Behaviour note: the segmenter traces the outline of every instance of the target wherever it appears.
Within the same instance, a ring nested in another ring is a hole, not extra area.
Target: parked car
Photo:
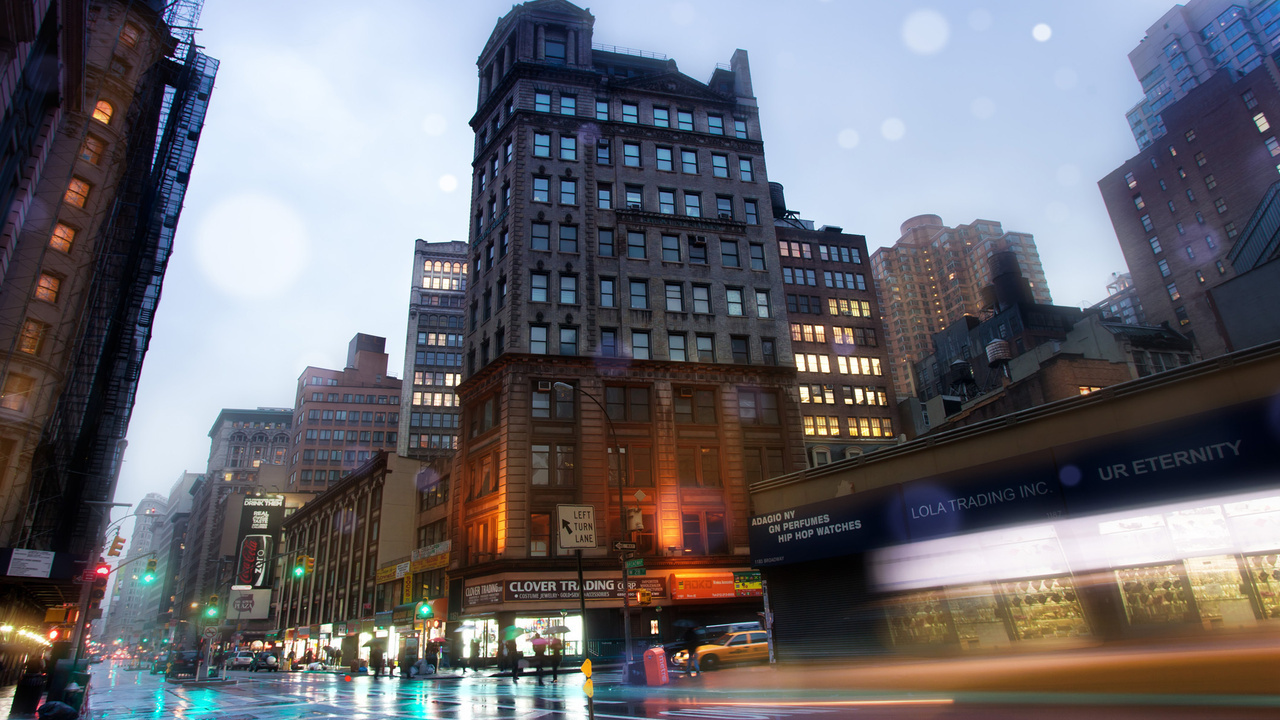
[[[259,652],[248,667],[251,672],[255,672],[259,670],[270,671],[279,671],[280,667],[280,663],[275,654],[268,652]]]
[[[166,678],[195,677],[198,669],[200,653],[196,651],[176,651],[170,653],[166,663],[166,668],[165,672]]]
[[[150,670],[150,674],[155,675],[166,671],[170,656],[174,653],[168,652],[160,652],[154,657]]]
[[[723,665],[767,661],[768,657],[768,649],[767,634],[762,630],[752,630],[724,634],[713,642],[701,645],[697,648],[699,668],[704,671],[712,671]],[[672,663],[680,668],[688,665],[688,650],[679,650],[671,656]]]
[[[249,669],[253,662],[255,654],[250,651],[239,651],[227,657],[225,663],[226,668],[230,670],[235,669]]]

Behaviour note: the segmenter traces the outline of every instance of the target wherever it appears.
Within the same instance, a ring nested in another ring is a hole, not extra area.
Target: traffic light
[[[219,615],[219,609],[218,605],[219,601],[219,596],[215,594],[216,595],[210,595],[206,607],[205,614],[207,617],[214,618]]]
[[[428,601],[422,601],[417,604],[416,615],[420,619],[430,619],[435,615],[432,607]]]
[[[293,575],[298,578],[300,578],[304,576],[306,572],[306,564],[307,556],[303,555],[299,555],[293,570]]]
[[[118,534],[113,540],[107,555],[113,557],[119,557],[124,547],[126,540]]]
[[[305,573],[310,574],[314,572],[315,562],[315,558],[310,556],[304,556],[304,561]]]
[[[55,627],[50,629],[47,634],[48,639],[51,641],[57,641],[60,635],[60,629]]]
[[[141,579],[144,584],[150,584],[156,580],[156,574],[158,561],[154,557],[148,559],[145,568],[144,573]]]
[[[89,592],[89,620],[101,617],[100,604],[104,598],[109,576],[112,570],[111,564],[99,563],[93,568],[93,579]]]

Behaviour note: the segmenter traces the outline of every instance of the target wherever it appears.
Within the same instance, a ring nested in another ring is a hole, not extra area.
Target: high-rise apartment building
[[[1280,4],[1272,0],[1190,0],[1184,5],[1176,5],[1150,27],[1139,45],[1129,53],[1129,58],[1145,97],[1125,115],[1140,149],[1145,149],[1169,131],[1162,115],[1164,109],[1176,102],[1221,70],[1229,70],[1235,77],[1243,76],[1262,66],[1266,57],[1272,54],[1280,44]]]
[[[1107,284],[1108,297],[1090,307],[1091,310],[1096,310],[1107,316],[1116,318],[1127,324],[1139,325],[1145,323],[1145,316],[1142,309],[1141,300],[1138,294],[1130,273],[1112,273],[1112,281]]]
[[[933,352],[932,336],[967,315],[978,316],[989,303],[982,290],[992,284],[989,259],[995,253],[1007,250],[1015,254],[1022,274],[1029,282],[1034,302],[1046,305],[1053,303],[1033,236],[1027,233],[1005,231],[999,222],[980,220],[954,227],[945,226],[938,215],[920,215],[906,221],[901,227],[901,236],[892,246],[879,248],[872,253],[871,260],[893,371],[894,387],[899,398],[917,395],[912,365]]]
[[[135,519],[125,554],[115,575],[117,593],[112,597],[105,625],[104,640],[109,646],[119,640],[121,646],[130,647],[158,645],[157,611],[161,587],[154,579],[148,581],[145,577],[146,559],[158,555],[157,543],[166,520],[164,512],[168,502],[165,497],[155,493],[148,493],[134,508]]]
[[[171,3],[100,0],[69,3],[19,0],[5,4],[0,21],[0,140],[0,367],[0,545],[43,553],[51,570],[14,583],[19,593],[0,603],[0,618],[80,595],[74,565],[98,559],[106,517],[102,504],[112,500],[125,449],[125,437],[218,63],[197,50],[193,42],[200,4],[187,0]]]
[[[631,615],[631,635],[643,640],[673,632],[669,623],[729,616],[754,617],[761,603],[754,589],[733,593],[734,572],[747,571],[747,484],[805,465],[793,359],[771,213],[758,112],[746,52],[739,50],[704,83],[684,75],[664,56],[594,44],[592,14],[560,0],[538,0],[517,6],[499,21],[481,54],[473,184],[464,382],[457,388],[464,412],[451,496],[454,520],[450,612],[472,620],[477,635],[520,622],[532,628],[550,620],[569,626],[568,652],[582,651],[577,593],[560,592],[577,578],[557,517],[558,504],[591,505],[596,521],[594,545],[582,551],[590,593],[585,621],[592,638],[623,637],[619,609],[626,595],[613,542],[633,542],[648,574],[630,582],[653,592],[653,605]],[[556,593],[525,592],[522,580],[555,581]]]
[[[878,302],[868,260],[865,236],[844,233],[840,227],[824,226],[815,230],[813,221],[799,219],[777,206],[782,194],[779,184],[772,183],[775,189],[775,229],[795,361],[804,436],[811,465],[821,465],[865,452],[895,439],[894,417],[897,405]]]
[[[294,492],[320,492],[383,450],[395,452],[400,424],[401,380],[387,374],[389,357],[385,352],[385,338],[357,333],[349,343],[346,366],[340,370],[307,367],[299,377],[295,401],[293,429],[294,435],[293,451],[289,459],[289,491]]]
[[[1161,112],[1168,135],[1122,164],[1098,183],[1148,324],[1167,323],[1193,339],[1204,357],[1215,357],[1229,350],[1208,290],[1237,274],[1229,256],[1276,177],[1280,158],[1280,134],[1271,122],[1280,122],[1280,92],[1274,79],[1275,65],[1269,58],[1264,65],[1241,77],[1227,70],[1214,75]]]
[[[415,242],[413,282],[411,287],[399,424],[398,455],[426,460],[441,460],[439,469],[447,471],[457,445],[461,414],[455,389],[461,378],[463,367],[464,307],[468,274],[467,243],[458,241],[430,243],[420,239]],[[480,300],[491,313],[494,298],[490,294]],[[492,266],[495,257],[476,259]]]

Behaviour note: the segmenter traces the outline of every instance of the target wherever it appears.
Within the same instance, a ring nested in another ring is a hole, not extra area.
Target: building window
[[[708,132],[715,135],[724,135],[724,124],[722,116],[709,114],[707,118],[708,124]]]
[[[741,267],[740,262],[739,249],[737,241],[731,240],[720,240],[722,256],[722,265],[725,267]]]
[[[613,229],[602,229],[598,231],[598,254],[602,257],[616,257],[616,251],[614,233]]]
[[[643,210],[643,186],[625,185],[626,203],[627,210]]]
[[[688,242],[688,261],[692,264],[706,265],[708,261],[707,254],[706,239],[702,236],[690,236]]]
[[[540,112],[545,112],[549,113],[551,110],[551,97],[550,93],[538,92],[535,95],[535,111]]]
[[[687,339],[684,333],[673,332],[668,334],[668,342],[669,358],[671,361],[684,362],[688,360],[686,343]]]
[[[743,290],[740,288],[726,288],[727,313],[731,316],[741,316],[745,315],[744,307]]]
[[[634,386],[629,387],[615,386],[605,386],[605,409],[610,420],[621,422],[650,422],[651,413],[649,388]]]
[[[657,169],[661,171],[673,171],[673,150],[669,147],[659,147],[655,148],[656,160]]]
[[[599,185],[597,189],[597,208],[604,210],[611,209],[612,203],[612,188],[608,185]]]
[[[61,278],[48,273],[42,273],[38,279],[35,294],[36,299],[52,303],[57,303],[60,290]]]
[[[657,127],[661,127],[665,128],[670,127],[669,111],[668,108],[655,106],[653,109],[653,125]]]
[[[770,298],[768,291],[757,290],[755,293],[757,317],[762,318],[767,318],[772,317]]]
[[[702,334],[698,334],[695,338],[695,347],[697,354],[697,360],[700,362],[708,362],[712,363],[716,362],[715,353],[715,342],[714,335]]]
[[[693,313],[708,314],[711,312],[709,296],[710,294],[710,287],[706,285],[692,285]]]
[[[1253,120],[1260,133],[1261,132],[1266,132],[1270,127],[1269,123],[1264,113],[1259,112],[1253,116]]]
[[[723,220],[732,220],[733,216],[732,197],[717,196],[716,200],[717,218]]]
[[[747,124],[745,120],[734,119],[735,136],[738,138],[748,138]]]
[[[618,357],[618,339],[617,330],[613,328],[602,328],[600,338],[600,355],[607,357]]]
[[[0,392],[0,407],[17,412],[24,412],[28,406],[30,396],[35,386],[35,378],[15,372],[10,371],[5,378],[3,388]]]
[[[623,143],[624,153],[624,165],[628,167],[641,167],[640,145],[635,143]]]
[[[1219,214],[1224,214],[1227,210],[1227,206],[1225,200],[1221,198],[1214,200],[1215,208]]]
[[[701,196],[697,193],[685,192],[684,196],[685,204],[685,215],[691,217],[701,217]]]
[[[551,516],[547,513],[531,513],[529,536],[530,534],[528,557],[549,557],[551,544]]]
[[[1199,284],[1203,285],[1207,281],[1200,270],[1196,270],[1195,273],[1196,278]]]
[[[560,203],[566,205],[576,205],[576,197],[577,180],[562,180],[560,182]]]
[[[551,156],[550,151],[551,135],[542,133],[534,133],[533,155],[536,157],[543,157],[548,158]],[[483,190],[484,175],[482,171],[481,178],[481,190]]]
[[[1166,285],[1166,289],[1168,293],[1171,300],[1176,301],[1181,297],[1175,283],[1171,282]]]
[[[628,231],[627,240],[627,257],[631,259],[646,259],[646,251],[645,236],[643,232],[637,231]]]
[[[559,354],[563,356],[573,356],[578,354],[578,328],[574,327],[561,327],[559,341]]]
[[[758,207],[756,200],[744,200],[744,205],[746,220],[747,224],[754,225],[759,224]]]
[[[610,119],[609,104],[607,100],[596,100],[596,113],[595,115],[597,120],[607,121]]]
[[[635,359],[641,359],[645,360],[650,359],[651,355],[650,338],[650,332],[633,330],[632,333],[632,357]]]
[[[535,202],[549,202],[550,182],[550,178],[544,177],[534,177],[533,180],[532,200]]]
[[[109,124],[114,114],[114,107],[108,100],[99,100],[95,105],[92,115],[93,119],[105,124]]]
[[[659,190],[658,194],[659,204],[659,210],[660,214],[675,214],[675,192],[671,190]]]
[[[562,93],[560,100],[560,114],[565,115],[576,115],[576,97],[571,95],[563,95]]]
[[[80,157],[84,160],[94,164],[98,164],[106,147],[106,142],[100,138],[87,134],[81,148]]]
[[[559,302],[562,304],[577,304],[577,276],[571,275],[560,275],[560,282]]]
[[[611,164],[610,144],[608,138],[600,138],[596,144],[596,163],[602,165],[607,165]]]
[[[662,247],[662,260],[665,262],[681,262],[681,252],[679,236],[673,235],[664,235],[661,237]]]
[[[1204,224],[1205,222],[1203,215],[1198,210],[1194,214],[1196,219],[1199,224]]]
[[[70,252],[72,248],[75,236],[75,232],[72,228],[60,222],[56,224],[50,239],[49,246],[53,249],[66,253]]]
[[[698,174],[698,169],[697,152],[693,150],[681,150],[682,172],[686,174]]]
[[[1136,188],[1137,183],[1133,172],[1128,172],[1124,177],[1125,182],[1130,189]]]
[[[648,296],[647,292],[648,288],[647,280],[630,280],[629,283],[630,308],[646,310],[649,309]]]
[[[1168,277],[1172,274],[1166,259],[1162,259],[1158,261],[1157,265],[1162,277]]]
[[[530,246],[532,250],[549,250],[550,224],[535,222],[531,224],[531,233]]]
[[[68,204],[81,208],[85,207],[87,201],[87,197],[91,189],[91,185],[87,181],[73,177],[70,182],[64,196],[64,201]]]
[[[571,253],[578,253],[578,227],[574,225],[560,225],[559,230],[559,243],[558,248],[560,252]]]
[[[777,366],[776,341],[771,338],[761,338],[761,342],[762,360],[764,364]]]
[[[727,554],[729,550],[724,512],[682,512],[682,526],[683,548],[685,554],[698,556]],[[700,482],[686,482],[682,474],[682,485],[707,485]],[[688,462],[697,463],[697,458],[690,457]],[[694,470],[696,466],[690,465],[689,470]]]
[[[39,355],[43,348],[47,333],[51,326],[46,323],[32,319],[26,319],[23,324],[18,343],[18,350],[29,355]]]
[[[1224,275],[1226,271],[1225,266],[1221,260],[1217,260],[1215,264],[1219,275]]]
[[[544,355],[548,354],[548,326],[535,325],[530,327],[530,353]]]
[[[575,464],[575,444],[532,444],[532,448],[530,484],[536,486],[572,487],[576,485]]]
[[[599,282],[600,290],[600,305],[607,308],[616,307],[616,280],[611,277],[601,277]]]
[[[684,312],[683,297],[683,283],[665,283],[665,307],[667,312]]]
[[[1179,326],[1187,326],[1190,322],[1185,306],[1180,306],[1175,309],[1175,315],[1179,322]]]
[[[636,104],[624,103],[622,105],[622,116],[623,122],[633,124],[638,123],[638,107]]]
[[[694,131],[693,116],[692,112],[686,111],[678,111],[677,114],[678,129],[684,131]]]
[[[1259,103],[1251,90],[1243,93],[1241,97],[1247,109],[1254,109]]]
[[[1207,162],[1204,152],[1197,152],[1195,156],[1194,155],[1198,167],[1203,167]]]
[[[780,418],[777,394],[773,392],[744,388],[738,388],[739,419],[744,424],[751,424],[776,425],[780,424]]]
[[[567,161],[577,161],[577,153],[576,138],[571,136],[561,136],[560,141],[560,159]]]
[[[1144,215],[1139,218],[1145,231],[1149,231],[1153,230],[1154,226],[1149,216],[1150,215]]]
[[[749,158],[740,158],[739,161],[740,177],[743,182],[754,182],[752,160]]]
[[[1132,199],[1134,203],[1136,209],[1141,210],[1145,208],[1145,202],[1141,194],[1135,194]]]
[[[730,343],[732,362],[736,364],[750,364],[749,349],[749,338],[742,336],[731,336]]]

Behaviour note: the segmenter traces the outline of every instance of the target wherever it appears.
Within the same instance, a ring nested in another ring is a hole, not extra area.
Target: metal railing
[[[662,53],[612,45],[608,45],[599,43],[592,43],[592,49],[602,51],[635,56],[660,60],[667,60],[668,56],[664,53]]]

